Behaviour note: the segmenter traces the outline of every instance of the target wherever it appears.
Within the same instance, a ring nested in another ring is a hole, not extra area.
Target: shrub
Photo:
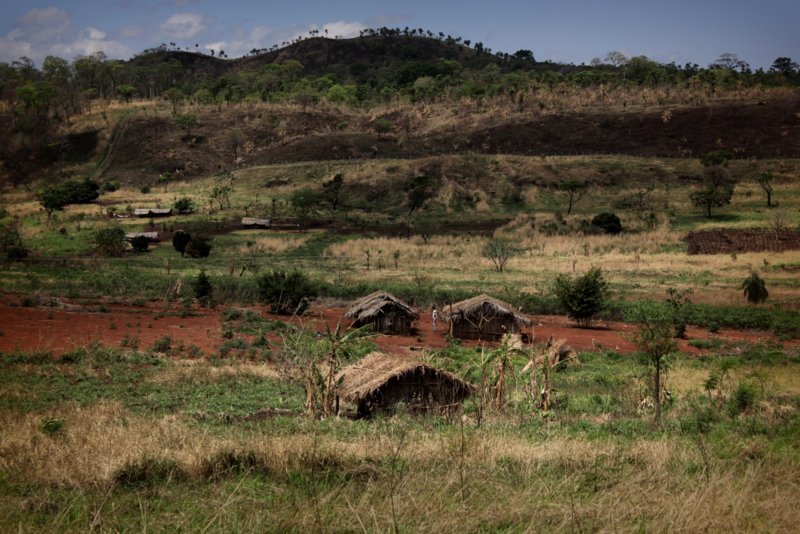
[[[125,233],[123,229],[119,227],[112,227],[97,231],[95,235],[95,241],[101,253],[107,256],[117,257],[123,255],[127,244],[125,238]]]
[[[148,194],[151,192],[151,188],[149,185],[145,185],[140,188],[140,192],[143,194]]]
[[[592,268],[584,275],[573,280],[564,275],[560,275],[556,278],[554,291],[561,304],[567,311],[568,316],[573,319],[581,326],[585,327],[590,325],[593,316],[603,310],[606,306],[608,298],[608,285],[603,276],[600,268]]]
[[[120,189],[120,182],[118,181],[109,181],[105,183],[101,186],[101,190],[104,192],[112,192],[116,191]]]
[[[210,302],[213,291],[213,287],[209,277],[203,269],[192,282],[193,289],[195,297],[203,306],[207,306]]]
[[[13,260],[17,261],[25,259],[28,255],[28,251],[26,247],[22,245],[12,245],[7,248],[6,252],[6,256],[8,260]]]
[[[154,352],[158,352],[165,353],[169,351],[171,347],[171,340],[170,336],[164,336],[156,340],[154,344],[152,349]]]
[[[619,234],[622,230],[621,222],[618,216],[612,213],[604,212],[595,216],[591,221],[591,225],[601,229],[608,234]]]
[[[189,213],[193,212],[195,208],[193,201],[187,197],[182,197],[173,204],[173,208],[180,214]]]
[[[146,251],[149,247],[149,241],[147,237],[143,235],[135,236],[131,241],[131,246],[135,252],[140,253]]]
[[[204,258],[209,256],[212,248],[210,241],[196,237],[191,237],[185,248],[185,253],[194,258]]]
[[[754,405],[757,396],[755,388],[751,385],[746,383],[740,383],[732,395],[728,402],[728,412],[731,417],[735,417],[744,412],[749,408]]]
[[[768,298],[769,294],[764,281],[756,272],[752,272],[748,278],[743,282],[741,288],[749,303],[757,304],[765,302]]]
[[[291,312],[302,313],[308,305],[308,300],[316,295],[316,287],[304,274],[297,271],[287,272],[280,270],[273,270],[262,275],[257,279],[259,300],[270,306],[274,313],[283,314]]]
[[[675,331],[675,337],[680,338],[685,338],[687,328],[692,318],[692,304],[689,296],[693,291],[691,288],[680,290],[671,287],[666,290],[667,296],[666,302],[670,308],[673,326]]]
[[[174,235],[172,240],[173,246],[175,250],[181,253],[181,256],[184,256],[186,247],[191,239],[191,235],[188,233],[181,230],[178,230]]]

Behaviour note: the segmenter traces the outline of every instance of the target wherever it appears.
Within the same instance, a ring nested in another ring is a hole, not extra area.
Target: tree
[[[192,258],[204,258],[209,256],[212,248],[210,240],[195,236],[188,241],[185,247],[185,253],[189,255]]]
[[[395,129],[395,125],[392,121],[387,118],[383,117],[384,118],[379,118],[373,121],[372,126],[373,130],[377,133],[379,137],[384,134],[390,133]]]
[[[605,60],[613,66],[618,68],[624,66],[628,61],[628,57],[621,52],[617,51],[610,51],[605,55]]]
[[[122,256],[127,245],[125,238],[125,233],[123,229],[119,227],[110,227],[96,232],[95,237],[95,241],[101,253],[107,256],[116,257]]]
[[[653,395],[655,410],[655,420],[660,422],[661,414],[661,401],[662,375],[666,368],[666,361],[669,356],[677,351],[677,343],[672,339],[673,327],[671,319],[665,309],[650,302],[638,303],[634,308],[634,321],[638,326],[638,331],[632,338],[638,346],[642,357],[653,370]]]
[[[712,215],[711,209],[715,207],[721,207],[730,203],[734,192],[734,184],[723,167],[719,166],[714,166],[705,168],[705,184],[702,188],[695,191],[690,194],[690,199],[695,206],[705,210],[706,216],[710,218]]]
[[[185,95],[179,88],[173,87],[168,89],[163,93],[163,97],[171,103],[172,107],[172,113],[173,117],[177,117],[178,107],[184,99]]]
[[[49,221],[54,211],[62,211],[65,206],[72,204],[80,204],[89,203],[96,199],[99,195],[99,184],[87,178],[82,181],[77,181],[71,180],[58,184],[46,187],[39,191],[37,196],[48,216]]]
[[[495,267],[496,271],[502,273],[506,265],[510,258],[518,254],[518,250],[506,239],[492,238],[483,246],[482,255],[492,261]]]
[[[435,195],[433,189],[434,179],[426,174],[411,177],[405,188],[406,196],[407,194],[408,217],[412,216],[413,212],[423,207],[426,202]]]
[[[183,258],[188,244],[192,238],[190,234],[181,230],[177,230],[173,236],[173,247],[176,251],[180,252]]]
[[[557,188],[567,193],[568,197],[568,205],[567,214],[569,215],[573,207],[584,195],[588,188],[588,184],[574,180],[568,180],[557,185]]]
[[[116,87],[117,94],[126,102],[129,102],[136,93],[137,91],[135,87],[131,85],[125,84],[121,84]]]
[[[741,59],[734,53],[722,53],[719,58],[709,65],[712,68],[720,68],[735,71],[746,72],[749,68],[749,64]]]
[[[195,208],[194,203],[189,197],[182,197],[173,203],[173,208],[180,214],[184,214],[193,212]]]
[[[235,162],[238,160],[240,151],[248,139],[241,129],[235,127],[227,131],[225,137],[225,142],[227,146],[233,154],[233,158]]]
[[[294,210],[296,216],[300,221],[302,226],[306,226],[315,206],[319,203],[320,197],[317,191],[309,188],[302,188],[294,191],[291,195],[289,200]]]
[[[612,213],[604,212],[595,216],[591,221],[591,225],[602,229],[605,233],[614,235],[619,234],[622,230],[621,222],[618,216]]]
[[[780,57],[775,59],[770,69],[770,72],[778,72],[790,79],[795,76],[800,68],[796,62],[792,61],[792,59],[788,57]]]
[[[765,282],[754,270],[746,280],[742,284],[741,288],[748,302],[753,304],[757,304],[765,302],[769,295]]]
[[[666,302],[670,311],[670,315],[674,331],[675,338],[685,338],[687,328],[692,316],[692,303],[689,297],[694,291],[690,288],[682,290],[671,287],[666,290],[667,296]]]
[[[138,235],[131,240],[131,245],[134,252],[141,253],[146,251],[149,247],[149,241],[147,237],[143,235]]]
[[[567,311],[568,316],[573,319],[582,327],[588,327],[591,323],[592,317],[604,309],[608,298],[608,285],[604,278],[600,268],[592,268],[585,274],[573,280],[563,274],[558,276],[555,281],[554,292],[561,304]]]
[[[175,119],[176,124],[181,128],[185,129],[187,139],[191,134],[191,128],[197,124],[197,115],[193,113],[185,113],[177,116]]]
[[[282,270],[273,270],[263,274],[257,279],[258,293],[259,299],[270,307],[273,313],[279,314],[294,313],[302,313],[308,305],[310,299],[316,296],[316,287],[304,274],[298,271],[287,272]]]
[[[207,306],[211,299],[213,291],[213,286],[209,277],[204,270],[201,270],[197,277],[192,280],[192,287],[195,297],[202,306]]]
[[[771,197],[772,197],[773,188],[772,183],[775,176],[771,173],[767,172],[763,173],[757,177],[757,183],[762,189],[765,193],[767,198],[767,207],[772,207]]]
[[[322,184],[322,188],[323,192],[322,195],[325,201],[331,205],[331,210],[335,212],[340,202],[341,194],[344,183],[344,176],[338,172],[332,179]]]

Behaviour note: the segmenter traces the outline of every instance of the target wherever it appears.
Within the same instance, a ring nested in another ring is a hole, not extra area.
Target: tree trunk
[[[661,405],[660,392],[661,388],[660,379],[661,360],[660,358],[656,360],[655,387],[654,405],[655,407],[655,420],[660,423],[661,415]]]

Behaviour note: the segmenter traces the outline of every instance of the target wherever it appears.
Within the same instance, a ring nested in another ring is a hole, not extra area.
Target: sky
[[[619,51],[630,57],[642,55],[661,63],[695,63],[705,67],[724,53],[735,54],[754,68],[768,69],[777,57],[788,57],[800,62],[800,2],[796,0],[605,0],[456,0],[342,0],[245,1],[235,0],[62,0],[52,1],[0,0],[0,62],[10,62],[26,55],[39,66],[48,54],[69,60],[101,51],[113,59],[126,59],[146,49],[174,41],[179,47],[205,52],[224,50],[229,58],[240,57],[254,48],[268,48],[315,29],[330,36],[354,37],[364,28],[393,27],[420,28],[482,43],[494,51],[512,53],[521,49],[532,50],[537,60],[581,64],[604,58],[609,51]]]

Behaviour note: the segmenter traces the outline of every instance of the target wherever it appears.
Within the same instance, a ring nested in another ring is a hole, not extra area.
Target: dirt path
[[[207,355],[216,353],[223,342],[221,313],[224,308],[210,309],[194,307],[190,316],[181,316],[179,305],[165,310],[162,302],[148,302],[141,306],[106,304],[81,305],[56,301],[56,306],[21,306],[22,297],[18,295],[1,295],[0,300],[0,352],[20,352],[49,351],[56,354],[97,343],[103,346],[124,346],[150,349],[160,339],[169,336],[173,347],[183,346],[187,352],[192,345]],[[578,328],[563,316],[534,316],[533,332],[537,343],[550,337],[563,338],[576,350],[612,350],[626,354],[634,352],[636,347],[628,338],[636,331],[634,326],[623,323],[602,323],[591,329]],[[374,341],[385,352],[413,354],[427,348],[441,348],[446,346],[446,325],[440,323],[438,332],[434,334],[431,318],[424,314],[419,323],[419,333],[415,336],[377,336]],[[314,307],[306,316],[292,320],[323,332],[327,321],[333,329],[345,312],[345,307]],[[756,342],[774,339],[764,332],[723,330],[713,335],[702,329],[690,328],[687,335],[691,339],[717,338],[727,341],[745,341]],[[695,354],[704,352],[687,344],[687,340],[679,340],[679,347],[684,353]],[[271,319],[288,319],[269,314],[264,307],[252,307]],[[478,347],[478,341],[463,341],[462,346]],[[797,347],[800,343],[796,340],[786,345]],[[486,343],[486,347],[496,347],[498,343]]]

